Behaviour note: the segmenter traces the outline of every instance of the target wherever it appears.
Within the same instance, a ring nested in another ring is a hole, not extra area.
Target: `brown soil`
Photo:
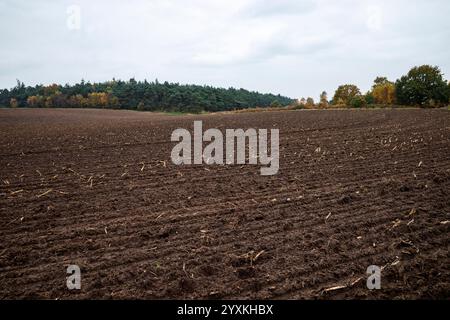
[[[449,222],[450,218],[450,112],[443,110],[370,110],[296,111],[247,114],[218,114],[198,116],[172,116],[124,111],[90,110],[36,110],[0,110],[0,298],[54,298],[71,299],[100,298],[194,298],[207,299],[258,298],[262,299],[335,298],[450,298]],[[261,176],[258,166],[174,166],[170,160],[170,134],[176,127],[192,128],[194,119],[203,119],[204,127],[231,128],[280,128],[280,172],[274,176]],[[66,287],[66,266],[77,263],[82,269],[82,290],[70,292]],[[383,266],[381,290],[366,289],[366,270],[369,265]]]

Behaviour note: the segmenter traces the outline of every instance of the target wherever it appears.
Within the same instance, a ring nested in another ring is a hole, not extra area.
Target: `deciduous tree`
[[[373,97],[375,103],[389,105],[394,104],[396,99],[395,88],[395,83],[388,81],[386,77],[378,77],[374,80],[374,84],[372,87],[372,91],[371,93]]]
[[[10,107],[15,108],[19,107],[18,106],[18,102],[17,99],[13,98],[11,98],[10,101]]]
[[[349,106],[350,104],[351,99],[356,96],[361,95],[361,93],[359,89],[356,85],[349,84],[345,84],[338,87],[338,88],[335,92],[333,99],[333,104],[339,105],[342,104]]]
[[[325,91],[323,91],[320,96],[320,101],[319,106],[322,108],[327,108],[329,105],[328,101],[327,92]]]
[[[395,82],[397,98],[400,104],[411,105],[429,106],[434,104],[439,105],[447,104],[449,100],[449,92],[446,81],[444,81],[443,76],[440,70],[437,66],[424,65],[412,68],[408,73]]]
[[[308,97],[306,100],[306,105],[304,105],[308,108],[313,108],[315,106],[314,99],[312,97]]]

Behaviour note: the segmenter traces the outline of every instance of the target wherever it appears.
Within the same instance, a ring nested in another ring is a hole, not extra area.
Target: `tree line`
[[[340,85],[336,90],[332,99],[328,101],[327,94],[324,90],[320,96],[320,102],[316,104],[312,98],[302,98],[295,103],[298,108],[306,108],[353,107],[357,108],[371,106],[387,106],[398,105],[428,107],[439,107],[448,105],[450,98],[450,83],[445,80],[441,71],[438,66],[422,65],[411,69],[408,73],[394,82],[390,81],[385,77],[377,77],[374,81],[372,88],[367,93],[362,94],[359,88],[353,84],[348,84]]]
[[[224,111],[257,107],[266,107],[279,108],[285,106],[292,108],[335,108],[404,105],[409,106],[436,107],[448,105],[450,97],[450,83],[445,80],[441,71],[437,66],[424,65],[410,69],[408,73],[394,82],[389,80],[385,77],[377,77],[369,91],[363,94],[355,84],[345,84],[338,87],[335,92],[333,97],[330,101],[325,91],[321,93],[319,102],[315,103],[313,98],[292,99],[284,96],[232,88],[216,88],[211,86],[183,85],[177,83],[137,81],[133,78],[128,81],[115,80],[99,83],[93,83],[82,81],[74,85],[60,85],[54,84],[47,86],[39,85],[33,86],[26,86],[18,80],[15,88],[0,90],[0,106],[48,108],[54,107],[130,109],[150,111],[191,112],[189,113]]]
[[[167,82],[161,83],[156,80],[152,82],[144,81],[137,81],[133,78],[128,81],[115,80],[99,83],[93,83],[82,81],[74,85],[63,85],[54,84],[47,86],[40,85],[28,86],[18,80],[16,86],[10,90],[6,89],[0,90],[0,106],[50,108],[54,107],[89,108],[133,109],[147,111],[190,112],[194,113],[206,111],[208,112],[223,111],[253,107],[267,107],[275,104],[288,105],[293,103],[293,99],[284,96],[271,94],[263,94],[258,92],[232,88],[216,88],[211,86],[185,85]]]

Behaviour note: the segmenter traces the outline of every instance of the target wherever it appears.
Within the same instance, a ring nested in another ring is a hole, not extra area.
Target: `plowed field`
[[[88,110],[2,109],[0,116],[0,298],[84,299],[88,298],[199,299],[256,298],[260,299],[417,298],[450,298],[450,112],[443,110],[368,110],[302,111],[174,116],[126,111]],[[175,166],[170,159],[172,131],[178,127],[192,129],[194,120],[203,120],[204,128],[280,128],[280,170],[276,176],[260,176],[260,165],[205,165]],[[66,286],[66,267],[72,264],[81,266],[82,289],[69,291]],[[372,264],[382,267],[381,290],[368,290],[366,268]]]

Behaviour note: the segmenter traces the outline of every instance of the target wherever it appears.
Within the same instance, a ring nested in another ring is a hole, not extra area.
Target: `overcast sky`
[[[426,64],[438,65],[450,80],[450,0],[378,0],[374,1],[326,0],[136,0],[121,1],[101,0],[88,1],[0,0],[0,87],[12,88],[18,78],[27,85],[58,83],[75,83],[81,80],[100,81],[131,78],[211,85],[223,87],[234,87],[283,94],[294,98],[311,96],[317,99],[321,91],[326,90],[331,97],[338,84],[354,83],[364,91],[368,90],[376,76],[381,75],[395,80],[415,65]]]

